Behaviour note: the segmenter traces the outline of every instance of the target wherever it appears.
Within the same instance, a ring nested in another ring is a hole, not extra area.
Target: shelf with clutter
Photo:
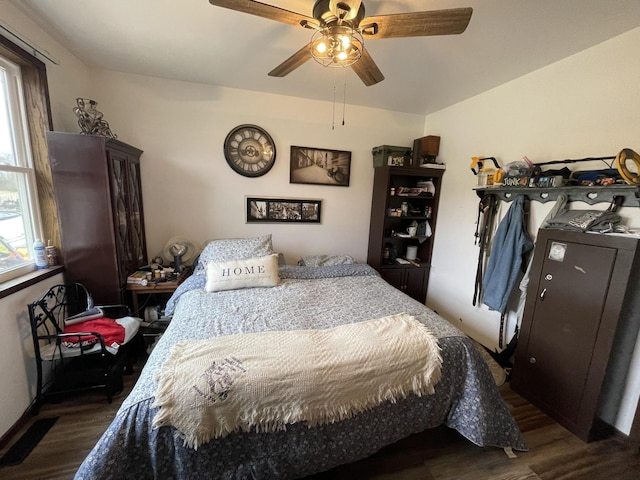
[[[433,150],[434,138],[424,140],[426,151],[421,150],[423,140],[419,139],[418,148],[381,146],[373,148],[374,176],[370,230],[367,263],[377,270],[386,281],[420,302],[424,302],[426,297],[440,193],[445,166],[434,162],[437,152]]]
[[[503,201],[510,202],[520,195],[526,195],[529,200],[544,203],[556,200],[560,194],[567,196],[568,202],[582,201],[590,205],[604,202],[627,206],[640,206],[640,155],[626,147],[615,156],[595,157],[551,161],[534,164],[525,157],[519,161],[508,164],[500,168],[495,157],[472,157],[471,170],[478,178],[478,185],[474,189],[480,198],[487,194],[493,194]],[[565,166],[559,170],[541,168],[551,165],[603,161],[608,168],[590,170],[571,170]]]

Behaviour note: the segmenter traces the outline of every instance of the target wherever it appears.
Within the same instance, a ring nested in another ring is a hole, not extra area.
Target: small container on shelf
[[[45,246],[41,239],[36,239],[33,244],[33,248],[35,260],[35,262],[37,269],[46,269],[50,266],[46,256]]]
[[[430,219],[432,215],[432,207],[430,206],[425,206],[424,212],[424,216],[428,219]]]
[[[46,256],[48,263],[49,267],[58,265],[58,261],[57,250],[55,246],[51,245],[51,241],[49,239],[48,244],[45,248]]]

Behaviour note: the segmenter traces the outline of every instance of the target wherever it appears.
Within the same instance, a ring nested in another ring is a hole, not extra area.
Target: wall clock
[[[226,137],[224,144],[224,154],[228,164],[234,170],[241,175],[249,177],[257,177],[266,174],[273,166],[276,156],[276,150],[274,142],[270,135],[263,129],[255,125],[244,124],[246,125],[240,125],[231,130]]]

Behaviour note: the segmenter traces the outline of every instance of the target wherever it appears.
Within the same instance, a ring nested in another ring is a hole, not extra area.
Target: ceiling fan
[[[365,17],[365,5],[361,0],[316,0],[313,7],[313,18],[298,13],[252,0],[209,0],[210,4],[266,18],[288,24],[315,30],[311,41],[267,74],[276,77],[284,77],[312,58],[325,66],[345,67],[350,66],[367,87],[383,81],[384,76],[364,46],[364,38],[373,39],[459,34],[463,33],[468,25],[472,14],[472,8],[459,8],[394,14]]]

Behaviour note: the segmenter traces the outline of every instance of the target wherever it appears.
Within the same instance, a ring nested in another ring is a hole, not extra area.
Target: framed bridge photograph
[[[336,186],[349,186],[350,176],[351,152],[347,151],[320,149],[308,147],[295,146],[291,146],[290,165],[290,183],[313,184]]]

